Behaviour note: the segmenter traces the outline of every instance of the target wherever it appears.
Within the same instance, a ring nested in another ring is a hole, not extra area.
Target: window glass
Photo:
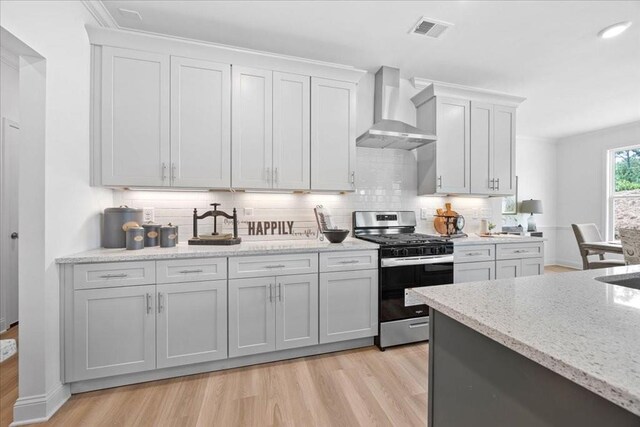
[[[613,192],[610,205],[613,230],[613,235],[615,239],[619,239],[618,228],[636,227],[640,227],[640,146],[635,146],[612,152],[613,160]]]

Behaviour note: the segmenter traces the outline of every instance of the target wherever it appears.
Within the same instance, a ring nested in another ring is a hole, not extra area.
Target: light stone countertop
[[[593,279],[600,276],[625,274],[640,275],[640,265],[607,269],[593,270],[451,285],[417,288],[407,295],[407,304],[425,303],[444,314],[608,400],[640,416],[640,290],[607,284]]]
[[[461,246],[487,244],[508,243],[529,243],[546,241],[548,239],[541,237],[522,236],[514,235],[494,235],[485,237],[475,234],[470,233],[467,237],[454,238],[450,240],[454,242],[454,246]]]
[[[152,247],[139,250],[127,250],[122,248],[112,249],[100,248],[55,259],[57,264],[67,264],[155,260],[218,257],[240,256],[253,255],[269,255],[314,252],[328,252],[362,250],[377,250],[379,245],[353,238],[347,238],[343,243],[333,244],[327,241],[311,240],[283,240],[261,241],[248,241],[235,245],[190,245],[183,243],[179,244],[175,247],[169,248]]]

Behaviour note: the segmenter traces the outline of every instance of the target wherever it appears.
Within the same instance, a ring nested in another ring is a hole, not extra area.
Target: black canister
[[[178,226],[173,226],[170,222],[168,225],[160,227],[160,247],[175,247],[178,241]]]
[[[160,229],[161,225],[151,222],[148,222],[141,225],[144,229],[144,247],[150,247],[159,246],[160,242],[160,236],[159,238]]]
[[[145,230],[141,227],[129,227],[126,232],[126,250],[138,250],[144,248],[144,234]]]

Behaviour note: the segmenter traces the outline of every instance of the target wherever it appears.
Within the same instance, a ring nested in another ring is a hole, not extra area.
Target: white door
[[[102,171],[102,185],[147,186],[169,186],[169,160],[170,156],[169,143],[169,57],[165,55],[112,47],[102,47],[102,103],[101,107]]]
[[[437,131],[438,139],[435,146],[437,151],[436,158],[436,185],[438,193],[470,193],[470,178],[469,174],[470,166],[470,102],[465,100],[437,97]]]
[[[311,77],[311,190],[340,191],[355,191],[355,167],[356,85],[351,83]]]
[[[514,278],[522,276],[522,262],[518,258],[513,260],[502,260],[496,261],[496,279],[510,278]]]
[[[2,117],[2,125],[0,145],[0,287],[0,331],[8,329],[12,323],[18,322],[18,196],[19,138],[19,128],[18,124]]]
[[[171,177],[173,186],[199,188],[229,188],[231,180],[231,65],[177,57],[171,57]]]
[[[471,120],[470,163],[470,192],[473,194],[489,194],[495,186],[494,184],[491,167],[493,163],[492,159],[493,127],[493,105],[487,104],[472,101],[470,116]]]
[[[492,280],[496,278],[495,269],[495,261],[488,261],[486,262],[458,263],[454,263],[454,283],[464,283],[468,282]]]
[[[378,270],[362,270],[360,271],[350,271],[326,273],[320,273],[319,295],[320,299],[319,329],[320,337],[320,343],[326,343],[374,336],[378,334]]]
[[[276,350],[275,329],[275,306],[276,282],[275,277],[260,277],[262,278],[238,279],[229,280],[228,314],[229,318],[229,357],[235,357],[272,351]]]
[[[276,307],[276,348],[280,350],[318,344],[318,274],[313,274],[302,275],[280,276],[276,277],[276,284],[277,288],[276,295],[277,302]]]
[[[272,187],[272,120],[273,107],[272,102],[272,71],[236,66],[232,66],[232,184],[233,188],[267,189]]]
[[[498,194],[514,194],[515,190],[515,165],[516,135],[516,108],[500,106],[495,105],[494,111],[493,165],[492,164],[493,173],[493,177],[496,181],[496,188],[494,192]]]
[[[113,288],[80,290],[74,292],[73,325],[73,369],[71,381],[77,381],[118,375],[154,369],[156,365],[156,348],[155,285]]]
[[[157,367],[162,368],[223,359],[227,357],[227,285],[226,280],[157,285]]]
[[[522,265],[521,276],[529,276],[540,275],[544,274],[544,258],[526,258],[522,260]]]
[[[310,190],[310,77],[299,75],[273,72],[273,179],[273,188],[295,190]]]

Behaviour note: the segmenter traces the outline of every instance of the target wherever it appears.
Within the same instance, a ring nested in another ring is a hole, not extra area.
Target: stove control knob
[[[405,248],[406,249],[402,249],[402,256],[406,256],[405,257],[409,255],[409,250]]]
[[[400,256],[400,250],[398,249],[394,249],[393,252],[393,256],[397,257]]]

